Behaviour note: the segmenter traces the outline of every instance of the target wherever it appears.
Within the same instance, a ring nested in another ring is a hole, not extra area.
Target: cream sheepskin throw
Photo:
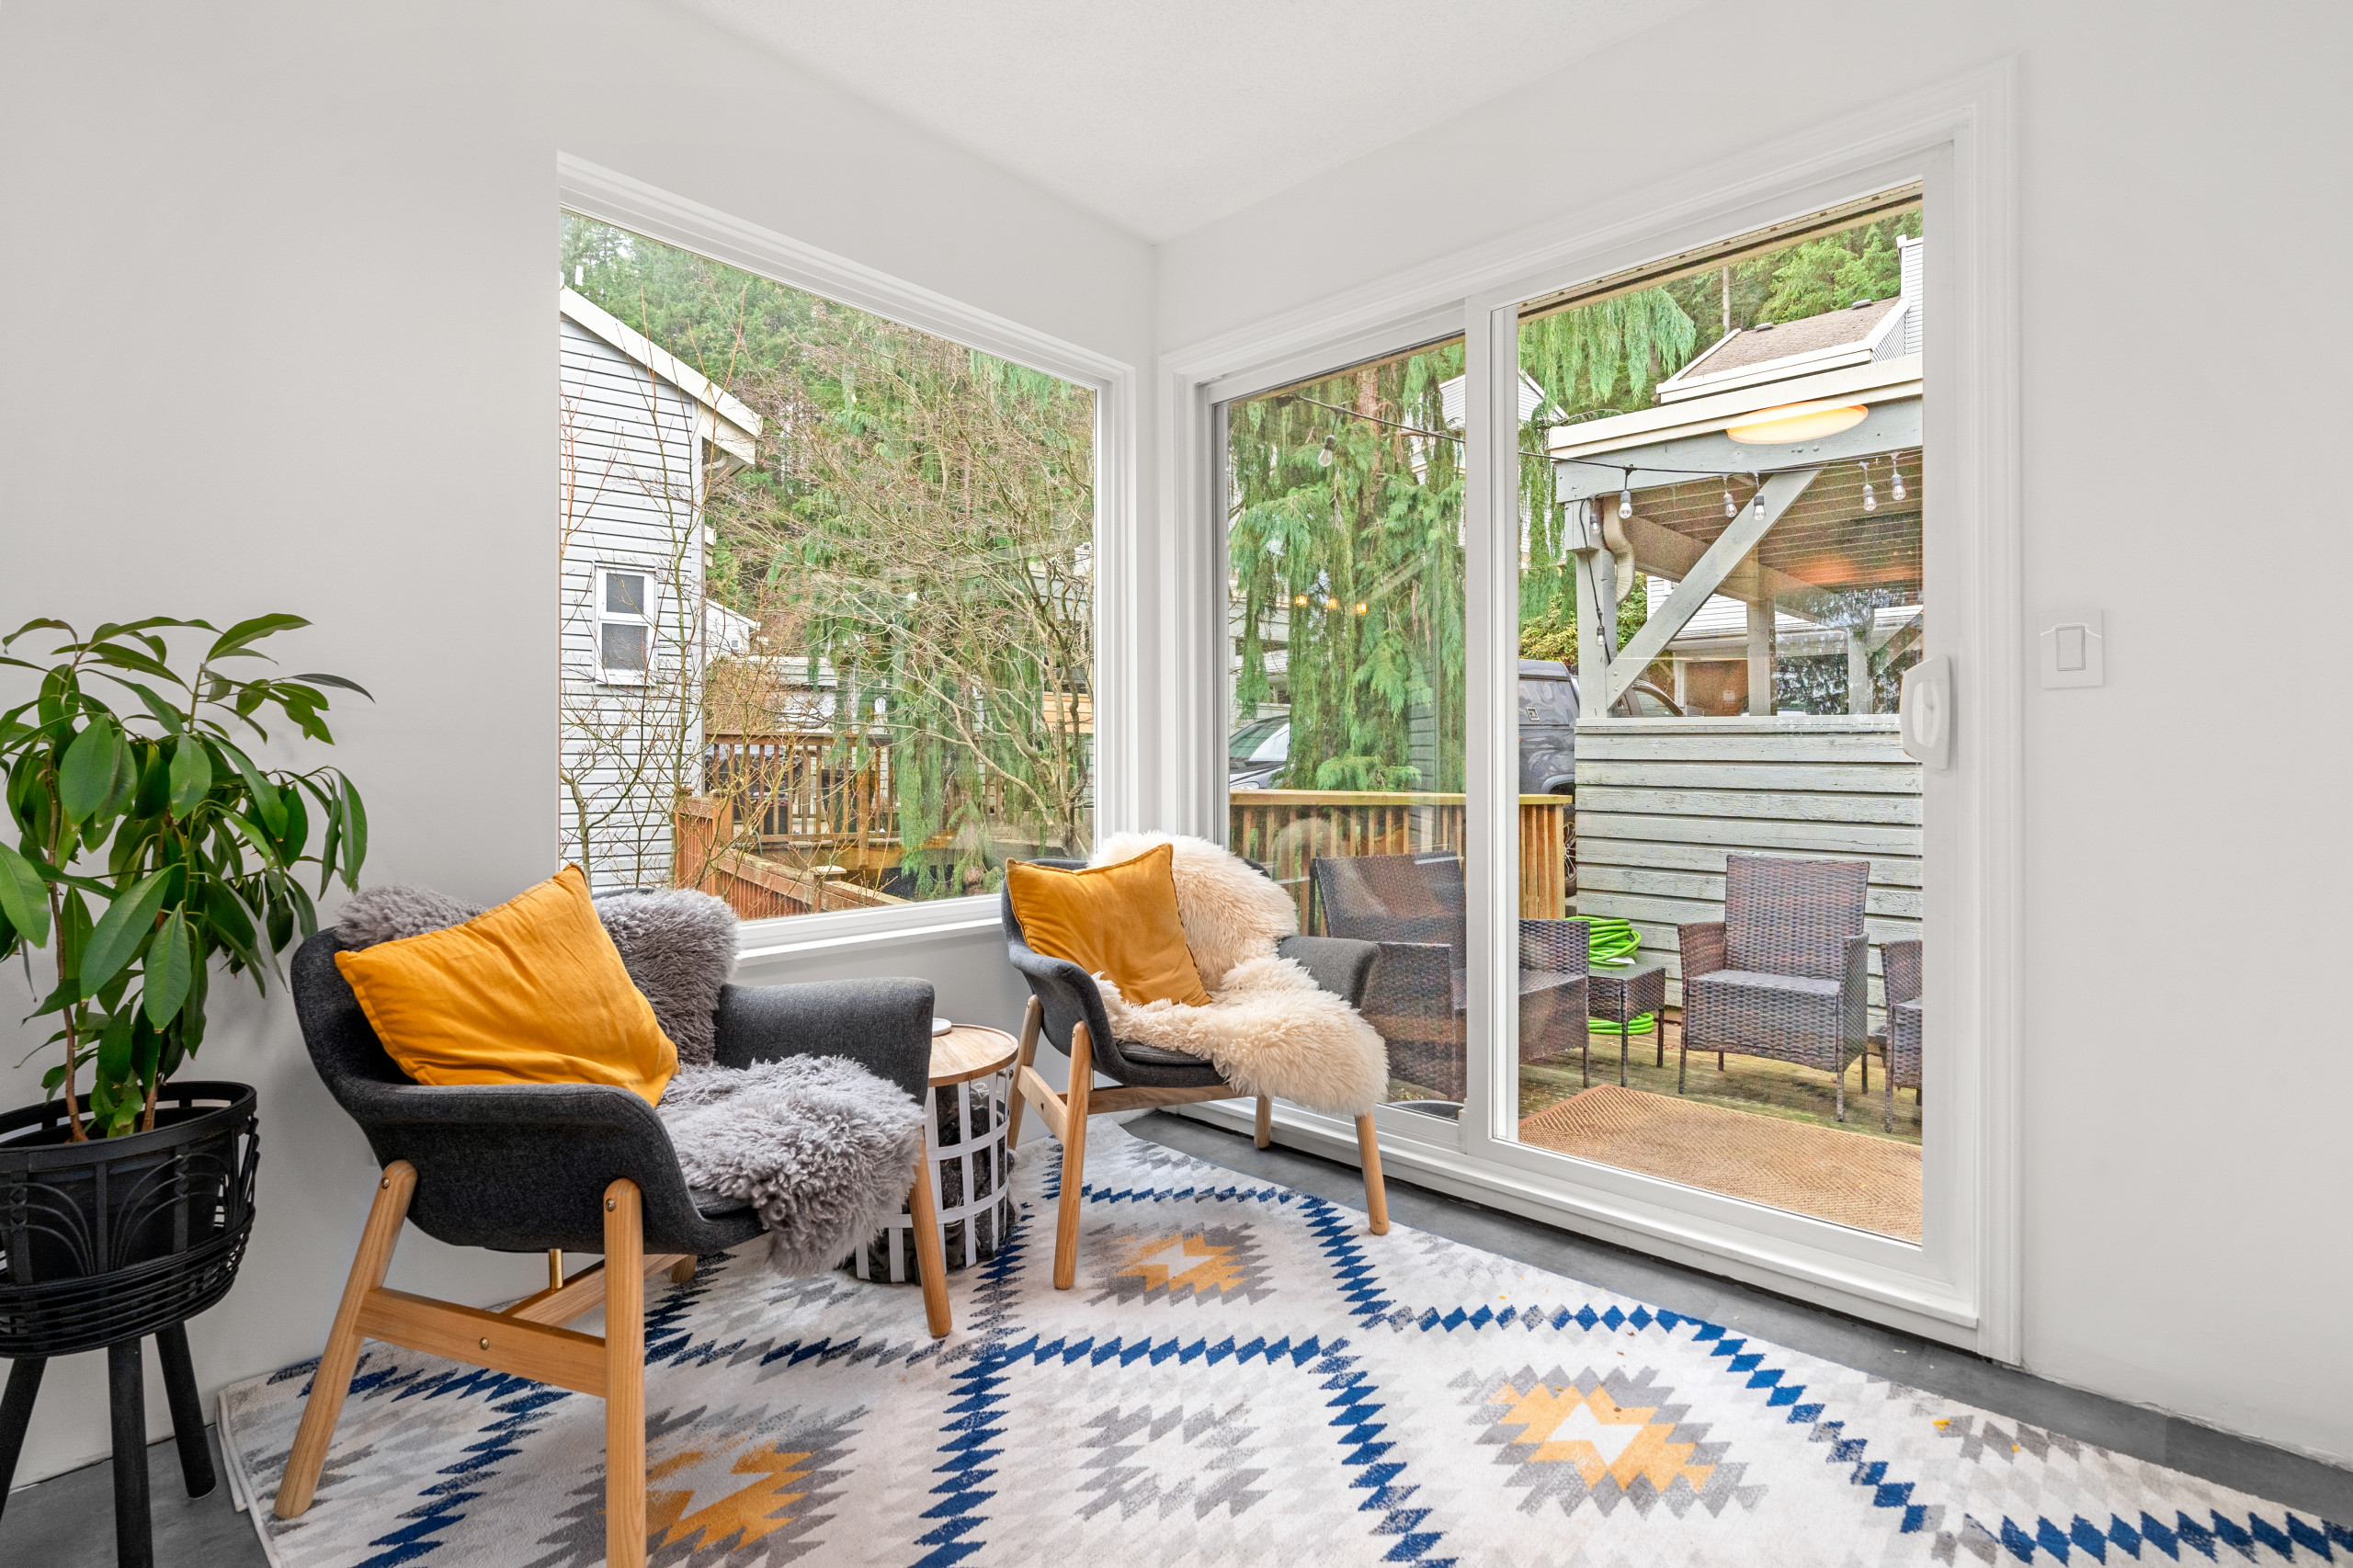
[[[1187,943],[1212,1005],[1201,1008],[1164,1001],[1131,1006],[1106,976],[1096,977],[1115,1037],[1206,1059],[1233,1085],[1249,1094],[1282,1098],[1321,1113],[1355,1118],[1388,1097],[1386,1043],[1348,1001],[1325,990],[1296,961],[1278,956],[1277,943],[1298,930],[1291,895],[1243,860],[1208,840],[1186,835],[1127,833],[1113,835],[1095,850],[1093,865],[1121,862],[1165,842],[1174,846],[1173,872]]]

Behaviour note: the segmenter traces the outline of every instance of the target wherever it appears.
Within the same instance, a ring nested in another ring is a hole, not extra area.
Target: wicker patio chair
[[[1458,1101],[1465,1095],[1467,972],[1464,949],[1463,873],[1461,857],[1449,853],[1316,858],[1311,868],[1327,934],[1375,942],[1381,949],[1361,1009],[1392,1046],[1392,1074]],[[1519,1061],[1541,1061],[1585,1046],[1588,1009],[1587,983],[1589,947],[1585,921],[1523,919],[1518,923]]]
[[[1051,1280],[1056,1290],[1074,1287],[1084,1185],[1087,1119],[1091,1116],[1245,1096],[1210,1062],[1183,1052],[1116,1037],[1094,976],[1077,963],[1030,948],[1008,888],[1000,894],[1000,915],[1010,960],[1030,988],[1016,1064],[1016,1093],[1007,1112],[1006,1148],[1017,1147],[1025,1104],[1035,1109],[1062,1142],[1062,1172]],[[1377,951],[1371,943],[1296,935],[1280,938],[1278,953],[1299,963],[1324,989],[1361,1009],[1369,974],[1376,966]],[[1369,1111],[1355,1119],[1370,1233],[1384,1235],[1390,1227],[1374,1117]],[[1068,1088],[1058,1094],[1035,1069],[1035,1055],[1041,1038],[1069,1058]],[[1256,1097],[1255,1143],[1264,1149],[1271,1141],[1271,1100]],[[1084,869],[1084,860],[1040,858],[1031,864],[1062,869]],[[1097,1075],[1113,1080],[1111,1088],[1097,1085]]]
[[[1865,921],[1869,862],[1734,856],[1726,858],[1724,920],[1678,926],[1684,1012],[1677,1092],[1685,1092],[1689,1051],[1716,1051],[1721,1070],[1726,1052],[1761,1056],[1828,1071],[1836,1078],[1837,1118],[1844,1121],[1844,1070],[1865,1051],[1868,1035],[1867,946]]]
[[[1904,940],[1881,945],[1883,996],[1887,1023],[1871,1037],[1882,1051],[1885,1072],[1883,1130],[1893,1131],[1893,1096],[1897,1087],[1913,1087],[1917,1104],[1921,1091],[1922,1007],[1922,942]]]

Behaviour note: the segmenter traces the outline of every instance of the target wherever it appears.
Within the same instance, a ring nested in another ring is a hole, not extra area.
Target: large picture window
[[[748,918],[882,907],[993,891],[1007,858],[1086,854],[1093,840],[1096,391],[580,214],[561,220],[559,455],[562,644],[559,859],[584,865],[597,889],[676,885],[716,892]]]

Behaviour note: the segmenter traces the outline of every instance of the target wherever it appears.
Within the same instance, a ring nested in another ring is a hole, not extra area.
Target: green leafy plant
[[[48,1096],[63,1096],[74,1140],[153,1129],[157,1092],[203,1040],[209,978],[216,960],[265,992],[279,951],[316,928],[315,910],[297,871],[314,864],[321,893],[336,874],[353,887],[367,847],[367,817],[358,791],[339,770],[266,771],[234,740],[245,732],[267,743],[260,717],[275,711],[310,740],[330,745],[324,687],[368,694],[352,681],[323,674],[238,680],[222,670],[227,661],[265,656],[256,644],[309,622],[283,614],[256,617],[222,630],[206,621],[158,617],[98,626],[86,640],[63,620],[36,619],[0,641],[0,665],[34,672],[38,696],[0,714],[0,769],[5,769],[7,820],[0,837],[0,960],[50,950],[54,980],[32,1016],[60,1020],[43,1046],[62,1046],[63,1061],[43,1076]],[[13,655],[16,643],[44,629],[63,634],[44,663]],[[176,659],[166,633],[210,635],[191,674]],[[78,1090],[84,1068],[92,1072],[85,1099]]]

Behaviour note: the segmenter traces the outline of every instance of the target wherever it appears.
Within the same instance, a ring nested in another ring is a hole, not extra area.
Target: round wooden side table
[[[926,1142],[947,1267],[951,1272],[994,1257],[1015,1223],[1016,1210],[1008,1190],[1009,1153],[1006,1146],[1006,1118],[1012,1096],[1011,1070],[1019,1051],[1017,1040],[1006,1032],[983,1026],[961,1025],[933,1038],[928,1078],[934,1107],[926,1125]],[[848,1261],[853,1275],[865,1279],[909,1282],[918,1280],[912,1215],[904,1210]]]

